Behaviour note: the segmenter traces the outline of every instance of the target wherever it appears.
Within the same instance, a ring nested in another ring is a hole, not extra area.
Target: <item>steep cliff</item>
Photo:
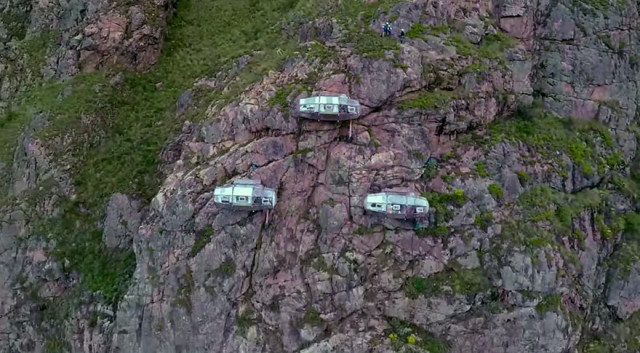
[[[169,2],[49,5],[62,11],[47,12],[28,2],[3,4],[13,22],[3,20],[6,41],[19,43],[51,30],[60,48],[42,52],[43,82],[30,78],[15,82],[6,97],[17,97],[2,121],[11,128],[1,135],[8,195],[2,207],[0,313],[1,349],[8,351],[139,352],[338,352],[636,352],[640,350],[640,215],[636,214],[638,197],[637,152],[638,4],[625,1],[497,1],[490,2],[281,0],[177,2],[162,54],[158,58]],[[365,194],[389,188],[406,188],[425,194],[431,205],[429,221],[421,227],[364,213]],[[267,222],[264,213],[221,210],[212,202],[213,187],[241,177],[251,177],[278,191],[279,203]],[[350,125],[295,119],[295,101],[316,91],[343,92],[363,104],[364,115]],[[408,31],[405,39],[379,37],[379,30],[385,21]],[[12,19],[29,20],[30,26],[17,26]],[[424,164],[432,156],[438,164]]]

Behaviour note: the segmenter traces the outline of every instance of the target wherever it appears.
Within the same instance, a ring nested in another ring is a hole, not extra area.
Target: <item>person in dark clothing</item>
[[[404,42],[405,36],[405,30],[403,29],[401,29],[399,37],[401,42]]]

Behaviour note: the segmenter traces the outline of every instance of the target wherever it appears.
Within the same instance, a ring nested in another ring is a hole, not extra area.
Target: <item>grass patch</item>
[[[557,234],[569,236],[572,232],[572,220],[586,210],[597,211],[603,211],[607,209],[609,193],[603,190],[587,190],[579,192],[575,194],[567,194],[557,191],[546,186],[538,186],[522,194],[519,199],[519,203],[528,220],[535,222],[549,222],[554,230]],[[621,230],[619,225],[615,226],[616,230]]]
[[[614,322],[609,325],[606,330],[595,332],[585,332],[585,335],[579,344],[580,352],[587,353],[604,353],[635,352],[640,350],[640,331],[636,328],[640,327],[640,312],[636,312],[628,320]]]
[[[9,7],[7,10],[11,11],[9,12],[3,11],[0,15],[0,22],[6,30],[9,39],[13,39],[19,41],[25,38],[30,21],[29,13],[26,11],[21,11],[20,7]]]
[[[484,231],[487,231],[489,227],[493,221],[493,214],[490,212],[483,212],[483,213],[475,217],[474,221],[474,225],[478,226],[480,228]]]
[[[54,241],[56,245],[51,254],[57,259],[62,262],[68,261],[67,271],[77,271],[82,274],[80,285],[93,292],[101,292],[103,299],[108,305],[115,305],[127,291],[136,263],[134,250],[115,249],[107,248],[102,241],[102,230],[96,227],[97,219],[89,213],[84,213],[77,204],[68,202],[61,206],[63,216],[59,216],[42,221],[34,227],[34,234],[41,234]]]
[[[177,291],[175,298],[171,303],[172,306],[177,307],[182,307],[190,313],[192,312],[192,308],[191,295],[194,287],[194,283],[192,271],[189,269],[187,269],[183,278],[182,279],[180,288]]]
[[[300,150],[295,150],[292,154],[293,157],[300,156],[304,156],[307,154],[312,152],[314,150],[311,148],[304,148]]]
[[[629,3],[625,0],[616,0],[612,2],[608,0],[573,0],[573,3],[577,5],[588,13],[596,17],[599,14],[606,14],[610,9],[615,8],[622,8]],[[585,9],[585,6],[589,8],[589,10]]]
[[[308,48],[307,54],[311,57],[318,58],[323,63],[327,63],[332,61],[336,59],[337,55],[333,49],[327,47],[321,43],[314,41]]]
[[[406,36],[410,38],[420,38],[424,35],[427,30],[427,26],[426,26],[421,23],[415,23],[411,25],[410,29],[406,32]]]
[[[503,197],[504,193],[503,189],[497,184],[493,183],[488,186],[488,190],[491,195],[498,199],[500,199]]]
[[[557,311],[562,305],[560,296],[556,294],[552,294],[545,297],[536,305],[536,310],[540,313],[544,313],[552,311]]]
[[[312,326],[318,326],[323,325],[324,321],[320,315],[314,308],[310,308],[305,314],[304,318],[304,322]]]
[[[250,310],[241,314],[237,315],[236,319],[236,323],[237,331],[240,336],[246,337],[249,328],[255,324],[254,313]]]
[[[622,166],[621,155],[615,152],[613,138],[608,128],[598,121],[581,121],[576,119],[556,117],[545,111],[538,102],[532,106],[519,108],[510,119],[497,121],[487,127],[488,135],[479,139],[492,146],[503,141],[521,141],[532,147],[542,156],[558,163],[557,151],[565,153],[580,169],[586,176],[597,172],[601,173]]]
[[[45,342],[45,351],[48,353],[60,353],[67,352],[67,346],[64,341],[57,339],[47,339]]]
[[[527,173],[523,171],[517,171],[516,174],[521,184],[524,185],[531,180],[531,176]]]
[[[505,220],[502,224],[501,238],[494,243],[494,251],[500,252],[504,250],[514,248],[532,253],[536,253],[540,247],[550,246],[560,252],[568,263],[580,267],[574,252],[567,250],[563,244],[566,238],[570,241],[575,242],[576,246],[584,246],[584,231],[580,229],[585,225],[575,220],[585,212],[595,213],[596,227],[602,227],[601,234],[619,234],[624,228],[622,218],[613,211],[609,192],[605,190],[591,189],[578,192],[574,194],[563,193],[545,186],[536,186],[521,195],[518,200],[515,217]],[[598,226],[598,219],[602,220],[602,224]]]
[[[516,39],[509,36],[502,32],[498,32],[495,34],[490,34],[484,37],[482,41],[478,50],[478,56],[488,59],[499,59],[503,57],[505,50],[509,49],[514,47],[517,43]]]
[[[477,56],[477,50],[476,46],[464,38],[463,34],[453,34],[446,43],[455,47],[458,55],[465,56]]]
[[[483,162],[477,162],[475,165],[475,170],[479,177],[489,177],[490,175],[486,168],[486,164]]]
[[[277,90],[275,96],[271,98],[268,102],[271,107],[279,105],[282,111],[287,111],[289,107],[289,102],[287,98],[291,93],[294,87],[293,85],[286,88],[281,88]]]
[[[236,268],[235,265],[232,260],[228,259],[227,260],[220,265],[220,266],[213,270],[213,274],[220,276],[228,277],[232,276],[235,272]]]
[[[458,208],[463,206],[468,200],[468,199],[462,190],[457,190],[450,194],[432,193],[425,193],[421,196],[427,198],[431,208],[436,209],[436,221],[435,226],[437,227],[443,225],[453,217],[453,208]]]
[[[450,33],[451,29],[448,25],[445,24],[443,25],[428,26],[428,30],[431,35],[437,36],[442,35],[446,35]]]
[[[114,193],[121,192],[148,200],[157,192],[161,176],[158,171],[159,153],[168,140],[179,132],[182,121],[175,118],[175,103],[180,94],[191,87],[196,79],[225,70],[236,59],[246,54],[253,54],[252,60],[224,90],[198,93],[210,101],[226,102],[236,97],[247,85],[260,79],[269,71],[277,69],[298,47],[294,37],[282,30],[283,24],[302,13],[318,10],[318,4],[309,0],[237,1],[201,0],[178,1],[175,13],[169,24],[168,33],[159,62],[147,73],[125,72],[120,88],[114,90],[108,82],[116,68],[96,73],[78,75],[69,82],[51,82],[31,91],[0,120],[0,159],[10,165],[15,138],[36,112],[50,112],[50,126],[41,132],[55,156],[73,159],[71,172],[77,194],[76,203],[66,208],[59,219],[51,220],[44,228],[57,243],[52,253],[61,259],[69,260],[72,268],[82,274],[82,284],[90,290],[102,292],[107,302],[115,304],[124,293],[136,265],[132,250],[124,252],[107,249],[102,245],[100,230],[95,227],[107,199]],[[23,41],[23,51],[31,54],[28,65],[38,69],[44,60],[48,44],[52,43],[50,33]],[[354,0],[344,2],[338,11],[346,12],[366,8],[371,17],[379,5],[366,6]],[[195,255],[208,240],[205,235],[197,240],[191,253]],[[71,138],[71,145],[57,146],[55,141]],[[365,39],[360,47],[376,44]],[[88,210],[87,215],[78,211],[82,207]],[[277,98],[286,97],[282,91]]]
[[[382,58],[387,51],[399,51],[399,45],[396,38],[390,37],[380,37],[380,35],[372,30],[366,30],[357,40],[352,38],[351,40],[354,41],[354,49],[356,53],[365,57],[378,58]]]
[[[490,67],[486,64],[482,62],[478,61],[474,61],[463,69],[462,73],[475,73],[488,72]]]
[[[409,297],[415,299],[421,295],[426,296],[443,294],[443,286],[451,287],[454,293],[469,295],[485,291],[491,288],[491,283],[481,267],[473,269],[464,269],[456,270],[452,269],[437,273],[427,278],[415,277],[411,277],[407,279],[405,290]]]
[[[207,226],[196,234],[196,239],[192,248],[190,252],[189,256],[192,257],[196,256],[209,242],[214,232],[213,228],[211,226]]]
[[[22,53],[26,56],[26,68],[35,74],[35,76],[40,76],[39,72],[45,62],[48,50],[51,49],[55,42],[55,38],[58,34],[58,32],[49,30],[43,30],[37,34],[27,37],[18,44],[18,47]]]
[[[443,91],[437,90],[435,91],[422,93],[421,95],[415,98],[410,99],[403,101],[398,104],[398,108],[403,110],[415,108],[422,109],[431,109],[442,108],[451,101],[459,98],[458,94],[453,91]]]
[[[623,218],[624,225],[622,241],[617,247],[615,254],[615,259],[614,264],[617,274],[623,279],[627,279],[629,276],[634,265],[640,262],[640,215],[634,212],[632,212],[625,215]]]
[[[458,33],[453,34],[446,42],[446,44],[454,46],[458,54],[462,56],[478,57],[482,58],[496,60],[496,59],[503,60],[505,50],[506,50],[515,46],[517,42],[515,38],[510,37],[504,33],[498,31],[498,33],[485,36],[479,45],[475,45],[467,40],[462,34]]]
[[[0,116],[0,161],[10,164],[12,162],[13,154],[17,136],[18,136],[25,125],[29,123],[29,120],[27,116],[10,109],[4,114]]]

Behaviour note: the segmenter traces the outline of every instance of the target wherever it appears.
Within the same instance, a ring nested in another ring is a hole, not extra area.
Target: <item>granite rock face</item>
[[[109,65],[120,65],[132,70],[143,71],[150,69],[158,59],[164,38],[167,20],[171,13],[174,3],[170,0],[150,0],[128,1],[124,7],[121,2],[112,0],[70,1],[57,2],[24,0],[3,0],[0,4],[0,104],[0,110],[4,110],[13,99],[43,78],[70,78],[80,72],[90,72]]]
[[[211,104],[200,123],[185,122],[182,134],[165,147],[160,157],[164,182],[150,204],[123,194],[111,195],[100,224],[102,241],[111,249],[134,249],[137,264],[130,287],[116,308],[99,305],[98,294],[84,294],[60,329],[73,352],[349,352],[576,352],[605,346],[622,353],[637,350],[637,323],[640,306],[640,260],[633,219],[615,216],[635,210],[635,201],[621,186],[636,156],[637,62],[637,4],[613,5],[604,10],[585,1],[529,2],[516,0],[485,2],[419,0],[400,3],[376,14],[369,26],[376,32],[387,19],[397,28],[410,28],[417,22],[436,30],[408,37],[396,49],[368,56],[346,43],[346,29],[337,21],[323,17],[306,24],[295,34],[303,41],[319,40],[336,55],[328,62],[301,54],[224,105]],[[0,226],[0,338],[0,350],[43,352],[52,347],[41,338],[56,327],[45,326],[28,288],[38,288],[40,298],[71,290],[76,279],[46,252],[48,245],[26,235],[25,212],[56,213],[54,193],[28,209],[4,206]],[[42,3],[12,9],[30,14],[35,28],[57,26],[66,30],[48,75],[62,78],[117,62],[139,71],[149,68],[157,57],[162,40],[161,27],[151,29],[140,4],[118,9],[106,2],[75,4],[60,17],[47,16]],[[13,193],[27,199],[40,179],[52,178],[58,194],[74,195],[72,184],[33,135],[26,132],[15,152]],[[430,219],[418,230],[412,222],[391,220],[364,212],[363,203],[367,193],[399,188],[427,194],[431,205]],[[246,176],[278,191],[278,206],[269,213],[220,209],[213,201],[214,187]],[[309,89],[348,95],[362,103],[363,116],[349,124],[296,119],[294,102],[309,95]],[[592,140],[571,139],[587,132],[577,122],[561,132],[512,130],[515,136],[500,136],[499,123],[536,99],[550,114],[575,118],[586,126],[604,126]],[[198,90],[223,86],[249,59],[241,56],[229,71],[201,79],[176,99],[176,117],[185,117]],[[438,169],[430,176],[424,164],[432,156],[438,161]],[[153,5],[166,10],[171,4],[156,0]],[[273,99],[284,91],[288,105]]]

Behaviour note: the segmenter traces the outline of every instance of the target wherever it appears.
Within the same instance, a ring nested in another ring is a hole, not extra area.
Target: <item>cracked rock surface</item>
[[[396,51],[387,51],[380,57],[363,55],[343,40],[344,31],[337,22],[323,17],[302,27],[299,34],[303,40],[318,40],[335,52],[329,63],[309,55],[298,55],[224,105],[211,104],[198,123],[185,121],[182,134],[161,151],[163,186],[148,204],[125,194],[111,194],[100,224],[103,242],[110,248],[135,251],[135,273],[126,294],[115,308],[99,305],[89,293],[73,306],[65,328],[46,327],[28,297],[32,292],[12,289],[15,284],[46,283],[36,294],[51,297],[71,289],[68,281],[62,281],[65,264],[51,258],[40,241],[26,236],[25,209],[4,208],[0,214],[0,333],[0,351],[48,351],[40,333],[60,329],[74,352],[395,352],[637,352],[640,302],[640,237],[635,218],[618,216],[635,212],[637,201],[627,188],[637,154],[636,138],[638,6],[634,3],[611,7],[604,16],[585,1],[540,1],[500,0],[485,2],[419,0],[399,3],[376,14],[369,26],[376,31],[389,19],[400,29],[419,22],[432,27],[450,22],[461,26],[458,39],[479,45],[500,33],[515,40],[509,49],[492,48],[480,58],[464,54],[465,46],[432,33],[406,38]],[[137,71],[147,69],[159,53],[161,33],[147,28],[139,8],[133,5],[125,13],[104,12],[68,39],[83,49],[57,64],[91,71],[111,60],[122,60]],[[25,132],[15,153],[13,192],[29,196],[45,173],[55,173],[59,193],[73,195],[73,187],[64,170],[58,170],[36,138]],[[392,220],[363,212],[365,195],[386,189],[410,190],[428,195],[431,207],[429,220],[418,230],[412,222]],[[213,203],[213,188],[239,178],[252,178],[277,191],[279,204],[269,213],[221,209]],[[295,118],[295,102],[314,91],[348,95],[362,103],[363,115],[351,123],[330,123]],[[223,86],[248,59],[241,56],[230,71],[199,80],[176,100],[176,117],[185,117],[200,90]],[[512,131],[507,118],[521,113],[522,106],[546,110],[556,119],[577,118],[564,125],[544,115],[539,126],[527,120]],[[38,202],[30,211],[55,214],[54,199]],[[438,169],[430,176],[424,164],[432,156],[438,161]]]

